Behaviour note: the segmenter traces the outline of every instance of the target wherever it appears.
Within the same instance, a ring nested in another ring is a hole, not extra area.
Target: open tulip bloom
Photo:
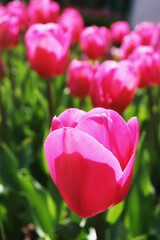
[[[57,117],[55,116],[52,120],[50,132],[45,142],[44,147],[46,157],[50,173],[53,180],[64,200],[71,210],[72,210],[78,215],[85,218],[91,217],[123,201],[129,190],[132,179],[135,155],[139,136],[139,125],[136,117],[131,118],[127,124],[124,120],[118,113],[112,110],[108,110],[101,108],[95,108],[88,112],[72,108],[67,110],[66,110]]]

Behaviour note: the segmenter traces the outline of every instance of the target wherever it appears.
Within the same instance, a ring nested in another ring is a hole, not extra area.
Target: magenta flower
[[[105,27],[91,26],[84,28],[80,36],[80,44],[82,48],[82,49],[87,56],[92,59],[98,59],[104,57],[105,57],[106,54],[108,49],[110,48],[112,41],[110,30]]]
[[[158,23],[157,26],[156,30],[154,32],[151,40],[151,44],[154,48],[154,49],[160,53],[160,23]]]
[[[112,23],[110,27],[112,35],[113,40],[116,44],[120,44],[122,41],[123,37],[129,34],[130,32],[130,26],[128,22],[126,21],[119,21]]]
[[[93,80],[94,72],[95,71],[93,65],[92,67],[92,63],[88,61],[82,61],[74,59],[70,62],[67,78],[69,88],[72,95],[78,97],[82,98],[87,96],[89,92],[90,85]]]
[[[67,31],[71,31],[72,37],[72,43],[75,43],[79,41],[79,37],[84,27],[84,22],[82,17],[77,9],[73,8],[66,8],[62,13],[59,18],[58,21],[61,26]]]
[[[0,10],[0,48],[3,49],[7,49],[11,48],[16,47],[19,41],[19,36],[20,26],[18,17],[14,16],[13,16],[7,12],[8,11],[4,8],[3,7],[1,12]]]
[[[59,16],[60,8],[59,4],[55,1],[47,0],[31,0],[28,7],[28,12],[31,23],[44,23],[55,22]]]
[[[131,184],[133,172],[135,155],[139,136],[139,125],[136,117],[131,118],[127,124],[120,115],[114,111],[101,108],[96,108],[87,113],[78,109],[69,109],[60,114],[58,118],[54,117],[52,121],[51,130],[45,142],[44,147],[46,157],[50,173],[53,180],[64,200],[69,207],[78,215],[85,218],[91,217],[115,205],[124,200],[129,190]]]
[[[22,30],[26,30],[28,26],[28,12],[26,3],[19,0],[15,0],[10,2],[7,4],[7,11],[13,16],[17,16],[19,19],[20,25],[20,29]]]
[[[127,60],[123,60],[119,62],[116,62],[112,60],[107,60],[109,61],[104,61],[99,67],[94,77],[94,79],[91,85],[90,95],[91,97],[92,103],[94,107],[100,107],[109,108],[115,110],[121,114],[132,101],[139,83],[139,77],[138,72],[134,66],[131,62]]]
[[[142,22],[136,25],[135,28],[135,32],[141,36],[143,46],[144,45],[151,45],[152,43],[152,38],[153,38],[156,31],[157,31],[157,27],[155,23],[151,22],[143,21],[145,22]]]
[[[139,47],[135,49],[133,53],[129,56],[129,58],[135,66],[139,72],[140,78],[139,87],[142,88],[143,88],[156,85],[160,85],[160,57],[159,53],[155,52],[153,47],[151,46],[139,46]]]
[[[142,41],[140,36],[134,32],[131,32],[131,33],[125,36],[124,37],[121,44],[120,49],[121,55],[121,59],[124,59],[128,58],[129,55],[133,52],[135,48],[141,45],[142,45]]]
[[[25,35],[25,42],[27,53],[28,60],[32,69],[36,71],[39,75],[45,78],[47,78],[61,74],[66,70],[68,62],[68,53],[70,45],[71,37],[69,33],[64,31],[60,25],[55,23],[49,23],[45,24],[33,24],[28,30]]]

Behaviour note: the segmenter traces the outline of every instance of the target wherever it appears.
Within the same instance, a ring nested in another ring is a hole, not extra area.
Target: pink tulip
[[[101,108],[95,108],[87,113],[78,109],[69,109],[60,114],[58,118],[55,116],[52,120],[51,130],[45,142],[44,147],[46,157],[50,173],[53,180],[64,200],[71,210],[81,217],[88,218],[93,216],[123,201],[127,194],[131,184],[133,172],[136,149],[139,137],[139,125],[136,117],[131,118],[127,124],[120,115],[114,111]]]
[[[139,86],[141,88],[143,88],[155,85],[160,85],[160,55],[156,52],[155,52],[153,47],[151,46],[141,46],[137,48],[136,48],[129,58],[138,70],[140,75],[140,79]]]
[[[156,51],[160,53],[160,23],[158,23],[157,26],[156,30],[154,31],[153,36],[151,40],[151,44],[154,48]]]
[[[121,44],[120,49],[121,55],[121,59],[125,59],[129,57],[128,56],[134,51],[134,49],[142,44],[141,37],[137,34],[133,32],[129,34],[124,37]]]
[[[42,23],[55,22],[59,16],[60,8],[59,4],[55,1],[47,0],[31,0],[28,7],[28,12],[30,19],[31,23]]]
[[[99,67],[94,77],[94,79],[91,85],[91,87],[90,94],[92,103],[94,107],[100,107],[109,108],[114,110],[120,113],[122,113],[126,108],[132,101],[134,97],[137,87],[139,83],[139,77],[138,73],[135,68],[131,62],[127,60],[123,60],[119,62],[118,62],[111,60],[107,60],[109,61],[104,61]]]
[[[129,34],[130,32],[130,26],[128,22],[126,21],[119,21],[112,23],[110,27],[112,35],[113,40],[116,44],[120,44],[122,41],[123,37]]]
[[[9,2],[7,5],[7,10],[11,15],[16,16],[19,18],[20,25],[20,29],[25,31],[28,26],[28,17],[27,4],[26,6],[25,2],[21,2],[20,0],[16,0]]]
[[[72,43],[75,43],[79,41],[79,37],[81,32],[84,27],[84,22],[82,17],[77,9],[73,8],[66,8],[62,13],[59,18],[58,21],[61,26],[62,24],[62,26],[66,31],[70,30],[72,35]]]
[[[90,85],[93,79],[94,73],[94,69],[90,61],[82,61],[74,59],[70,62],[70,63],[68,71],[68,74],[67,79],[69,88],[72,95],[78,97],[82,98],[87,96],[89,92]]]
[[[36,71],[39,75],[45,78],[48,78],[64,73],[67,67],[68,61],[68,53],[71,39],[69,34],[63,30],[61,26],[59,24],[53,23],[49,23],[45,24],[33,24],[28,30],[25,35],[25,42],[27,53],[28,60],[32,69]]]
[[[19,29],[20,31],[19,19],[16,17],[11,15],[5,10],[3,10],[0,15],[0,48],[3,49],[7,49],[11,48],[16,47],[19,41]]]
[[[0,7],[0,17],[4,14],[6,14],[6,7],[1,4]]]
[[[154,36],[155,32],[156,30],[157,32],[157,27],[155,23],[151,22],[145,22],[147,21],[143,22],[142,22],[136,25],[135,30],[135,32],[141,36],[143,46],[144,45],[150,45],[152,41],[152,37]]]
[[[84,28],[80,36],[80,44],[82,48],[82,49],[87,56],[92,59],[98,59],[104,57],[105,57],[106,54],[109,47],[110,48],[112,40],[110,30],[103,26],[102,27],[94,26],[91,26]]]

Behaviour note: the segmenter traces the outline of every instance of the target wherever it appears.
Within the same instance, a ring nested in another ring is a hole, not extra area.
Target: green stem
[[[2,240],[6,240],[5,234],[4,231],[3,222],[2,224],[1,216],[0,219],[0,239]],[[1,210],[0,212],[0,217],[1,215]]]
[[[14,106],[16,102],[15,91],[15,83],[14,79],[13,70],[12,62],[10,61],[12,61],[12,57],[13,55],[12,50],[9,50],[8,53],[7,59],[7,63],[9,71],[9,78],[11,83],[12,95]]]
[[[54,115],[54,110],[52,96],[51,86],[52,86],[51,82],[51,78],[47,78],[49,79],[46,79],[47,85],[47,93],[48,103],[49,111],[50,121],[51,121]]]
[[[105,240],[105,234],[103,224],[103,213],[101,213],[95,216],[94,217],[95,231],[96,229],[97,240]]]
[[[155,141],[155,122],[153,108],[152,92],[152,89],[150,88],[147,89],[148,99],[149,108],[150,116],[150,171],[151,173],[154,165],[154,157]]]
[[[2,102],[1,89],[1,88],[2,87],[0,83],[0,109],[1,117],[1,121],[2,125],[1,123],[2,129],[2,141],[6,142],[7,144],[8,142],[8,137],[7,130],[6,117],[6,113],[5,108]]]

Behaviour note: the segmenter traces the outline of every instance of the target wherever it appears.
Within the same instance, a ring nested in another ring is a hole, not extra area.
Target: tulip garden
[[[47,0],[31,0],[27,3],[19,0],[14,0],[5,5],[0,4],[0,240],[102,240],[160,240],[160,87],[160,24],[145,21],[137,24],[133,30],[126,20],[117,20],[110,23],[106,20],[106,27],[95,24],[87,25],[82,13],[74,7],[70,6],[62,8],[58,2]]]

